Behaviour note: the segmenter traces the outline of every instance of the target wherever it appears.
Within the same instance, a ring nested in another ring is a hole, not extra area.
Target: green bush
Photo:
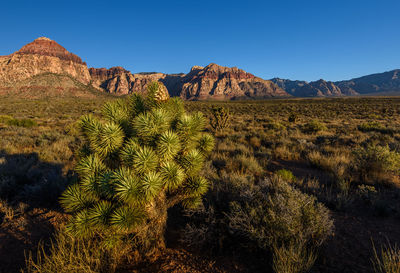
[[[388,175],[396,173],[400,170],[400,153],[391,150],[388,146],[369,145],[369,146],[356,149],[353,153],[355,160],[355,168],[358,172],[359,177],[362,182],[380,182],[388,180]]]
[[[73,214],[67,229],[78,237],[102,236],[105,242],[112,244],[134,236],[138,250],[146,252],[164,247],[164,234],[167,217],[167,209],[179,203],[187,207],[195,206],[199,204],[209,185],[208,181],[199,175],[205,159],[214,147],[214,140],[212,136],[203,132],[205,121],[202,113],[186,114],[181,99],[169,99],[161,93],[166,91],[157,82],[149,85],[148,98],[135,95],[129,98],[106,103],[102,111],[104,120],[99,120],[90,115],[81,118],[80,125],[86,142],[80,153],[81,157],[75,168],[80,178],[77,183],[70,185],[62,195],[61,203],[66,212]],[[159,101],[159,97],[165,98]]]
[[[228,215],[228,221],[231,232],[244,237],[254,242],[259,248],[271,251],[274,257],[273,266],[279,272],[300,272],[306,267],[311,267],[310,262],[314,262],[314,250],[323,243],[328,236],[332,233],[333,223],[330,218],[328,210],[321,204],[317,202],[315,197],[305,194],[294,188],[287,182],[277,175],[267,179],[259,185],[257,190],[247,194],[247,198],[229,203],[231,209]],[[284,258],[289,252],[295,260],[301,258],[301,260],[293,263],[293,260]],[[298,270],[286,271],[279,271],[283,268],[298,268]]]
[[[314,134],[315,133],[326,130],[327,129],[325,125],[317,120],[313,120],[303,125],[303,132],[308,133]]]
[[[297,178],[294,175],[290,170],[283,169],[279,169],[281,170],[275,171],[275,174],[280,177],[284,180],[287,181],[292,182],[296,181]]]
[[[37,123],[34,121],[30,119],[17,119],[10,116],[4,115],[0,115],[0,123],[4,123],[10,126],[15,126],[29,128],[35,126],[37,126]]]
[[[363,132],[369,132],[373,131],[378,132],[385,134],[391,134],[395,133],[395,130],[393,128],[389,128],[385,127],[379,123],[377,122],[367,122],[363,123],[358,126],[358,130],[362,131]]]

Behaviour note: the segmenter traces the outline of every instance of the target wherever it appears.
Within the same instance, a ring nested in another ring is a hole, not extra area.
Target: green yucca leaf
[[[105,226],[109,223],[110,216],[114,208],[112,203],[108,201],[102,200],[98,202],[91,208],[88,211],[90,217],[90,221],[93,225],[98,226]]]
[[[200,206],[202,203],[202,197],[200,196],[195,196],[197,197],[188,198],[182,201],[182,204],[184,208],[191,208],[193,209]]]
[[[120,148],[124,141],[124,133],[120,126],[118,124],[112,123],[108,123],[103,125],[103,127],[98,136],[95,143],[95,152],[104,157],[105,157],[114,152]]]
[[[100,178],[98,177],[101,175],[97,174],[88,174],[81,178],[80,185],[81,190],[85,192],[85,194],[93,194],[97,196],[98,197],[100,197],[100,187],[99,182]]]
[[[113,101],[107,102],[103,105],[102,112],[103,116],[109,120],[111,122],[118,124],[122,121],[124,120],[128,120],[129,118],[129,114],[128,110],[127,103],[122,100],[117,100]]]
[[[82,116],[79,121],[78,124],[82,132],[89,140],[94,137],[97,136],[100,131],[101,127],[102,127],[100,122],[95,118],[91,115],[90,114],[88,115]]]
[[[112,199],[114,197],[115,193],[114,186],[113,181],[114,183],[114,172],[110,171],[105,171],[107,172],[103,172],[99,177],[98,182],[98,191],[100,196],[108,199]]]
[[[145,101],[143,97],[137,94],[132,94],[128,99],[128,106],[131,118],[132,118],[146,111],[147,109],[145,103]]]
[[[157,142],[157,152],[161,158],[162,157],[165,160],[171,159],[177,155],[181,148],[181,144],[178,135],[172,131],[167,131],[163,133],[162,133]]]
[[[214,146],[214,137],[207,133],[203,133],[199,139],[198,142],[198,148],[201,153],[205,156],[207,155],[213,150]]]
[[[132,203],[136,203],[141,201],[142,194],[141,189],[141,185],[139,180],[133,172],[133,171],[127,168],[121,168],[113,173],[113,182],[115,193],[118,199],[124,202]]]
[[[139,137],[145,141],[150,141],[158,134],[158,130],[157,126],[155,126],[153,118],[149,113],[146,112],[141,114],[134,118],[132,125],[138,137]]]
[[[76,172],[82,177],[84,177],[91,174],[96,174],[100,173],[106,169],[105,165],[99,156],[95,154],[91,154],[81,159],[77,164],[75,168]]]
[[[145,218],[145,214],[143,210],[139,208],[135,208],[128,206],[123,206],[114,210],[110,218],[110,224],[117,229],[121,231],[127,231],[133,228],[142,223]]]
[[[200,176],[197,176],[188,178],[185,184],[185,190],[187,194],[193,197],[201,196],[202,195],[206,193],[209,187],[209,182],[204,178]]]
[[[140,145],[137,139],[138,138],[130,138],[126,143],[120,152],[120,157],[125,166],[132,166],[134,158],[137,156],[137,152],[140,148]]]
[[[194,150],[189,151],[186,155],[182,156],[179,161],[181,165],[185,170],[187,174],[193,175],[200,171],[203,165],[204,159],[203,155],[196,149],[192,149]]]
[[[89,213],[88,209],[83,209],[85,210],[80,211],[76,214],[72,216],[70,223],[67,226],[67,230],[76,236],[81,237],[89,237],[93,235],[96,231],[96,229],[93,225],[91,221],[91,217]]]
[[[206,120],[204,116],[201,112],[197,112],[193,114],[192,115],[190,126],[191,126],[191,130],[193,133],[197,133],[201,132],[204,128],[206,124]]]
[[[141,146],[137,151],[133,157],[132,163],[132,167],[134,168],[137,173],[141,173],[148,172],[155,169],[157,167],[158,163],[158,158],[154,151],[149,147],[147,146]]]
[[[163,182],[166,188],[170,191],[177,189],[182,183],[183,182],[185,178],[185,174],[184,172],[176,163],[172,162],[167,162],[161,166],[160,173],[163,180]]]
[[[191,116],[187,114],[183,114],[178,121],[176,125],[177,132],[183,137],[186,139],[187,138],[190,136],[191,132],[192,117]]]
[[[160,105],[161,109],[162,108],[169,113],[171,120],[175,120],[178,119],[184,114],[185,110],[183,102],[180,98],[175,98],[177,97],[169,99],[166,103]]]
[[[62,194],[60,198],[60,203],[66,212],[76,212],[82,209],[87,208],[93,205],[97,200],[97,199],[93,197],[93,195],[83,192],[79,184],[74,184],[67,187],[67,188]]]
[[[129,103],[125,100],[120,99],[118,100],[105,103],[102,110],[103,116],[105,116],[109,121],[114,123],[120,125],[126,135],[131,135],[133,132],[129,122],[131,117]]]
[[[159,174],[155,172],[152,171],[145,174],[143,176],[141,180],[142,187],[142,191],[144,194],[146,200],[151,200],[161,191],[162,187],[162,180]]]

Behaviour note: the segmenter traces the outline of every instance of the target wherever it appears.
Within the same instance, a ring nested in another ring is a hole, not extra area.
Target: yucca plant
[[[188,207],[195,206],[199,204],[209,185],[208,181],[199,175],[205,159],[214,148],[214,140],[212,136],[204,132],[205,120],[201,112],[190,114],[185,112],[183,102],[178,98],[169,98],[166,88],[162,84],[155,82],[149,85],[146,97],[135,94],[128,98],[108,102],[104,105],[102,113],[103,119],[97,119],[91,115],[83,116],[78,123],[86,142],[79,153],[80,158],[75,168],[80,180],[69,186],[61,196],[61,206],[72,215],[67,229],[78,237],[96,236],[111,244],[129,238],[136,242],[138,249],[147,251],[165,247],[164,234],[167,217],[167,209],[179,203]]]
[[[220,131],[226,128],[227,127],[229,122],[230,116],[229,110],[223,107],[214,107],[211,109],[213,117],[210,122],[210,124],[215,131]]]

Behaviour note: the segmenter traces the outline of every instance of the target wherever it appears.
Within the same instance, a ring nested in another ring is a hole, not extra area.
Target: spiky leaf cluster
[[[68,187],[63,194],[60,201],[64,209],[73,215],[68,228],[77,235],[88,236],[98,233],[130,234],[145,224],[147,219],[161,208],[166,211],[168,207],[178,203],[188,206],[197,205],[208,188],[208,181],[199,175],[205,159],[214,147],[214,140],[212,136],[204,132],[205,119],[201,113],[189,114],[185,112],[182,101],[177,98],[167,98],[163,89],[158,87],[158,83],[152,83],[149,88],[147,97],[136,95],[127,98],[107,102],[103,107],[101,119],[89,115],[82,117],[79,123],[85,142],[76,170],[79,176],[79,181]]]

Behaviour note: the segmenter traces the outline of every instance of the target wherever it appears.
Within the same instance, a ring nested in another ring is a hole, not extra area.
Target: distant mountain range
[[[282,97],[320,97],[351,96],[369,94],[394,94],[400,91],[400,70],[371,75],[347,81],[333,82],[321,80],[313,82],[297,81],[276,78],[269,80],[262,79],[235,67],[230,68],[211,63],[205,67],[195,66],[187,74],[141,73],[133,74],[121,67],[103,68],[90,68],[76,55],[69,52],[56,42],[44,37],[40,37],[14,53],[6,56],[0,56],[0,94],[12,96],[38,97],[49,96],[93,96],[106,93],[121,95],[146,92],[146,86],[153,81],[158,81],[166,86],[171,96],[178,96],[187,100],[217,100]]]
[[[366,95],[383,95],[400,93],[400,69],[396,69],[388,72],[373,74],[349,80],[334,82],[326,81],[322,79],[313,82],[299,81],[294,81],[285,79],[275,78],[270,80],[290,94],[299,97],[322,97],[343,96]]]

